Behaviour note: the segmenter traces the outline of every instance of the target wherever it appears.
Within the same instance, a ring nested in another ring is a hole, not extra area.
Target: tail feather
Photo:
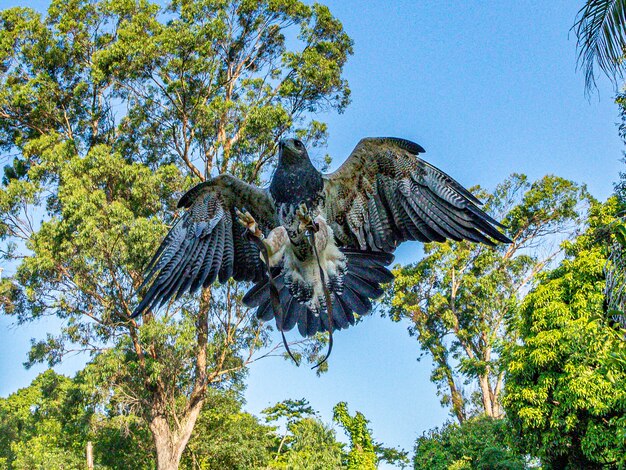
[[[291,296],[289,305],[286,311],[286,318],[283,326],[284,330],[288,331],[292,329],[297,323],[300,317],[305,314],[307,309],[305,305],[295,299]]]
[[[260,305],[257,310],[256,313],[257,318],[264,321],[270,321],[274,317],[274,313],[269,299]]]
[[[279,290],[279,297],[282,308],[283,317],[280,317],[275,311],[275,316],[276,320],[277,328],[282,331],[287,331],[285,327],[286,325],[285,319],[291,296],[288,289],[285,286]]]
[[[344,329],[356,323],[354,312],[360,316],[369,314],[372,309],[372,301],[381,296],[384,292],[380,285],[392,281],[393,275],[386,267],[395,259],[391,253],[363,251],[339,248],[347,259],[347,271],[343,279],[343,286],[331,286],[332,306],[332,330]],[[316,315],[306,304],[293,297],[285,283],[282,267],[275,267],[272,272],[276,286],[279,292],[279,299],[284,317],[280,318],[273,309],[270,297],[269,283],[267,278],[256,283],[243,297],[243,303],[250,307],[257,307],[256,317],[266,322],[274,317],[279,331],[288,331],[297,325],[301,336],[312,336],[318,332],[329,331],[330,324],[327,312],[323,306]]]
[[[305,307],[304,312],[300,316],[298,320],[298,329],[301,335],[307,337],[313,336],[320,331],[324,331],[321,327],[321,323],[320,316],[315,314],[314,312],[309,309]]]
[[[348,307],[343,299],[338,295],[335,296],[337,302],[342,305],[341,306],[346,317],[346,318],[350,325],[354,325],[356,322],[353,311]]]
[[[244,296],[242,299],[242,303],[248,307],[257,307],[266,302],[270,302],[269,279],[266,277],[254,285]],[[274,279],[274,283],[279,291],[284,287],[284,278],[280,267],[274,267],[272,270],[272,276]]]
[[[248,307],[257,307],[261,305],[270,301],[270,294],[268,281],[269,280],[265,279],[254,285],[242,298],[242,303]]]
[[[391,282],[393,279],[393,275],[388,269],[374,265],[367,268],[352,264],[354,265],[349,265],[349,272],[365,280],[370,280],[377,283],[383,284]]]
[[[348,272],[344,279],[344,285],[351,289],[361,297],[375,299],[383,295],[384,291],[380,287],[378,283],[374,281],[367,280],[355,275],[348,270]]]
[[[333,297],[332,316],[334,329],[344,329],[350,326],[350,323],[347,316],[342,304],[338,301],[338,296],[335,294]]]
[[[351,289],[346,287],[340,297],[345,301],[346,305],[353,311],[361,316],[366,315],[371,311],[371,303],[368,298],[363,298]]]

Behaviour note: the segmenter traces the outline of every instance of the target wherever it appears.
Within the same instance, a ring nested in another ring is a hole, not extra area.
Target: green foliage
[[[90,379],[88,370],[79,372],[72,380],[49,369],[38,376],[27,388],[21,389],[4,399],[0,399],[0,458],[4,463],[3,468],[14,469],[57,468],[84,469],[86,443],[91,440],[94,444],[94,456],[101,469],[150,469],[154,467],[154,446],[146,426],[135,416],[104,406],[98,402],[98,396]]]
[[[99,369],[88,366],[72,380],[49,370],[39,375],[30,386],[0,400],[0,461],[6,469],[60,468],[77,469],[84,468],[84,454],[87,441],[93,442],[95,466],[104,470],[143,469],[147,470],[155,467],[155,447],[146,423],[130,409],[110,399],[103,401],[94,373]],[[282,436],[277,433],[276,427],[263,424],[251,414],[242,411],[242,399],[236,388],[226,391],[211,389],[180,463],[180,469],[217,468],[240,469],[274,468],[279,469],[314,469],[343,468],[343,445],[336,440],[335,431],[317,418],[317,414],[305,400],[287,400],[267,409],[267,415],[270,422],[286,419],[286,434]]]
[[[368,427],[369,422],[362,413],[357,411],[353,417],[348,413],[348,405],[344,402],[339,402],[333,409],[333,419],[343,428],[349,439],[350,443],[350,449],[345,459],[345,466],[349,469],[376,469],[379,462],[384,462],[404,468],[408,465],[409,461],[407,451],[385,447],[383,444],[374,442],[371,431]]]
[[[216,469],[220,468],[229,469],[242,469],[265,468],[272,457],[272,450],[277,439],[274,428],[260,423],[258,419],[252,415],[241,410],[241,400],[231,392],[219,392],[214,390],[209,393],[203,410],[196,424],[190,441],[182,458],[181,469]]]
[[[143,421],[135,415],[126,413],[121,414],[108,410],[108,414],[100,414],[96,415],[92,425],[93,433],[93,442],[94,460],[98,469],[123,470],[131,468],[139,470],[152,470],[155,466],[155,448],[150,431]],[[84,460],[82,460],[80,469],[84,468]]]
[[[295,421],[304,417],[311,417],[317,414],[306,399],[302,398],[297,400],[287,399],[263,410],[262,412],[265,416],[267,422],[274,422],[283,419],[285,419],[288,424],[295,422]]]
[[[626,370],[615,367],[611,360],[616,346],[623,344],[623,339],[606,320],[603,311],[605,281],[603,271],[607,257],[607,246],[598,232],[613,221],[616,209],[616,199],[610,199],[605,205],[595,204],[591,210],[588,230],[574,241],[565,244],[566,257],[556,269],[541,276],[539,284],[526,298],[522,307],[518,326],[523,344],[511,344],[509,350],[506,396],[503,401],[515,431],[516,441],[522,450],[540,458],[547,468],[599,468],[603,465],[626,466],[625,454]]]
[[[53,468],[79,470],[83,465],[83,460],[80,455],[75,455],[51,445],[50,440],[43,436],[37,436],[25,443],[15,445],[16,458],[11,464],[10,468],[17,470],[43,470]]]
[[[473,414],[485,413],[493,417],[500,417],[502,413],[499,400],[503,385],[504,368],[500,358],[503,346],[516,340],[516,331],[508,328],[508,321],[516,312],[522,295],[534,278],[558,252],[545,249],[545,244],[571,231],[578,223],[581,203],[588,198],[585,188],[562,178],[547,176],[530,184],[525,175],[513,175],[497,187],[491,196],[477,189],[478,196],[486,200],[486,208],[506,226],[513,244],[492,247],[466,242],[450,242],[425,245],[425,257],[416,264],[396,269],[393,289],[386,299],[390,307],[390,316],[395,321],[408,320],[410,334],[417,338],[421,350],[432,357],[434,365],[431,379],[437,386],[443,405],[449,405],[460,423]],[[462,387],[468,382],[478,382],[478,393],[469,397]]]
[[[80,391],[68,378],[57,374],[52,371],[48,371],[39,375],[28,388],[22,389],[5,399],[0,399],[0,457],[8,469],[25,469],[66,468],[76,469],[82,468],[84,448],[87,439],[92,412],[89,408],[85,409]]]
[[[351,417],[345,402],[338,403],[333,409],[334,415],[333,419],[343,428],[350,441],[348,454],[344,450],[344,445],[337,441],[333,429],[321,422],[306,399],[293,400],[289,399],[263,410],[267,422],[284,424],[285,432],[282,437],[277,438],[274,459],[269,463],[269,468],[284,469],[316,469],[339,468],[358,469],[377,468],[378,463],[385,462],[404,468],[410,463],[406,451],[386,447],[373,441],[371,431],[368,427],[368,421],[360,411]]]
[[[348,412],[347,403],[341,401],[333,409],[333,419],[341,425],[349,437],[350,441],[350,450],[347,457],[347,469],[376,469],[377,458],[371,432],[367,427],[368,421],[362,413],[356,412],[355,416],[351,416]]]
[[[506,438],[510,433],[506,419],[495,419],[483,415],[469,419],[461,424],[447,423],[441,429],[437,428],[426,433],[416,440],[413,462],[415,469],[424,469],[441,470],[456,469],[523,470],[525,466],[524,458],[516,453]]]
[[[288,425],[289,436],[286,443],[287,449],[271,464],[270,468],[323,470],[331,468],[342,468],[343,446],[336,439],[335,431],[317,419],[309,417],[305,417]]]
[[[269,468],[283,468],[288,469],[303,468],[310,469],[341,468],[343,453],[343,446],[336,439],[334,430],[320,421],[317,416],[317,412],[310,406],[305,398],[296,400],[287,399],[263,410],[267,422],[273,423],[282,422],[286,431],[281,438],[277,440],[274,458]]]
[[[587,0],[577,15],[576,23],[573,28],[577,35],[578,59],[579,64],[585,71],[585,83],[588,92],[595,85],[595,64],[616,84],[617,79],[623,77],[624,49],[626,42],[626,3],[622,0]]]
[[[130,319],[145,264],[171,223],[176,198],[191,185],[213,174],[227,172],[258,184],[274,162],[275,142],[286,134],[295,134],[313,146],[325,144],[327,126],[309,118],[310,113],[328,110],[343,111],[351,94],[342,72],[353,45],[340,23],[323,4],[308,5],[298,0],[240,1],[193,0],[161,3],[123,0],[53,0],[44,16],[29,8],[0,10],[0,149],[9,159],[0,190],[0,238],[4,243],[0,253],[16,270],[0,284],[0,306],[19,323],[34,321],[45,315],[56,315],[62,322],[61,330],[34,341],[27,363],[57,364],[70,351],[87,351],[94,356],[88,371],[106,407],[126,410],[152,432],[158,453],[174,447],[177,454],[162,457],[175,462],[191,431],[208,389],[239,385],[251,357],[269,342],[268,331],[238,304],[242,288],[233,285],[205,290],[201,299],[188,297],[165,307],[157,320],[150,312],[139,322]],[[172,431],[182,422],[185,432]],[[122,420],[119,425],[139,426]]]
[[[618,218],[607,225],[603,238],[609,247],[608,263],[605,268],[607,307],[609,311],[622,326],[626,325],[626,318],[624,314],[626,310],[626,221],[625,217],[626,213],[626,173],[620,171],[620,178],[614,187],[618,206],[616,210]],[[626,143],[626,94],[621,93],[615,98],[619,108],[621,117],[620,130],[620,136]]]

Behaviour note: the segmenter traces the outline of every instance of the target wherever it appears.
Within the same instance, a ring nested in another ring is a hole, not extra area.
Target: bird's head
[[[279,160],[281,163],[294,164],[310,161],[307,150],[302,142],[297,139],[283,139],[279,141]]]

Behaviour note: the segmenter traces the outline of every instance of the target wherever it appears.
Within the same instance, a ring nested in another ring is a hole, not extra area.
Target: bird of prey
[[[251,281],[255,283],[243,298],[244,305],[257,308],[256,316],[263,321],[274,319],[279,331],[288,331],[297,326],[303,337],[329,331],[332,347],[332,331],[355,324],[355,315],[365,315],[372,310],[372,301],[384,294],[380,284],[389,283],[394,277],[387,268],[398,245],[407,240],[427,241],[468,240],[492,245],[496,242],[511,242],[497,227],[503,227],[480,208],[480,201],[450,176],[418,157],[425,149],[403,138],[363,138],[338,170],[324,175],[313,166],[303,143],[296,139],[280,140],[277,166],[268,189],[261,189],[228,175],[221,175],[201,183],[187,192],[177,205],[185,211],[163,241],[148,266],[144,284],[152,283],[134,312],[134,316],[218,281],[222,284],[232,277],[236,281]]]

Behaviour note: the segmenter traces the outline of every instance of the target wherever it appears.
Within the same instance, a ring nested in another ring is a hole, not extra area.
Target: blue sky
[[[575,39],[570,30],[582,1],[500,1],[484,2],[335,0],[326,2],[355,42],[354,53],[344,71],[352,90],[352,103],[344,114],[318,116],[329,124],[330,139],[327,151],[334,157],[334,166],[342,162],[361,137],[389,135],[410,138],[426,148],[425,158],[468,186],[479,184],[490,189],[512,172],[524,173],[533,179],[551,173],[587,184],[592,194],[602,200],[608,196],[620,170],[623,146],[617,132],[618,115],[611,85],[601,79],[599,94],[587,99],[584,94],[583,74],[575,71],[576,58]],[[337,334],[329,372],[319,378],[307,367],[298,368],[279,358],[264,359],[251,366],[246,396],[248,410],[255,413],[281,399],[306,397],[326,421],[330,421],[333,404],[343,400],[370,419],[376,440],[410,449],[417,435],[446,421],[449,413],[439,406],[434,387],[429,381],[430,363],[427,359],[417,362],[419,348],[404,326],[373,315],[357,327]],[[42,368],[25,371],[23,366],[30,338],[55,328],[53,320],[24,328],[11,327],[6,318],[0,318],[0,395],[4,396],[29,383]],[[414,242],[399,249],[398,262],[419,260],[421,246]],[[58,369],[70,373],[83,361],[75,357]],[[0,9],[18,4],[1,0]]]

